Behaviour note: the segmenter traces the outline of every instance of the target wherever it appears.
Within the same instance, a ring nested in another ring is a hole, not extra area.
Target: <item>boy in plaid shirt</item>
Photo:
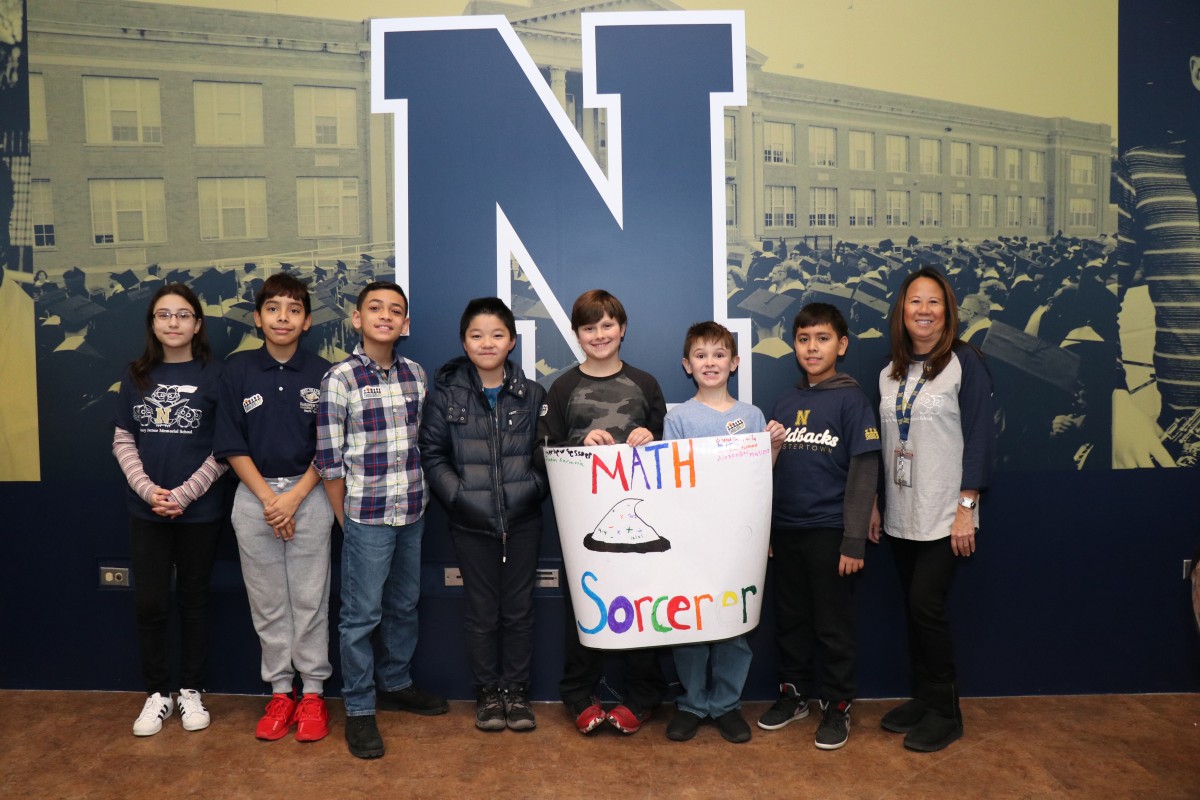
[[[343,696],[347,717],[345,733],[349,751],[358,758],[379,758],[385,751],[375,718],[376,708],[432,715],[448,711],[446,700],[415,688],[409,671],[417,639],[417,604],[420,593],[420,552],[427,495],[417,444],[418,425],[426,393],[426,375],[420,365],[396,353],[395,344],[409,329],[407,297],[401,287],[391,282],[373,282],[361,290],[351,322],[363,337],[351,356],[333,366],[322,380],[315,465],[344,534],[341,565],[340,651],[344,684]],[[378,627],[383,653],[377,664],[370,636]]]

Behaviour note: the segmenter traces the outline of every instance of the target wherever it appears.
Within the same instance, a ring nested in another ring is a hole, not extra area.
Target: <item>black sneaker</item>
[[[751,730],[741,713],[740,709],[735,708],[720,716],[717,720],[717,725],[722,738],[732,743],[743,743],[751,740]]]
[[[666,731],[667,738],[674,741],[688,741],[695,736],[703,718],[691,712],[679,709],[667,726]]]
[[[396,691],[377,690],[376,701],[379,710],[395,711],[399,710],[421,715],[431,716],[447,713],[449,709],[448,703],[444,698],[422,691],[413,684],[403,689]]]
[[[346,718],[345,727],[345,736],[350,753],[356,757],[364,759],[372,759],[381,757],[384,753],[384,745],[377,726],[375,714],[361,716],[351,716]]]
[[[476,728],[487,731],[497,731],[504,730],[506,726],[504,702],[498,687],[494,686],[487,686],[479,690],[477,697],[477,707],[475,719]]]
[[[523,687],[511,687],[504,693],[504,712],[507,723],[507,727],[515,731],[525,731],[534,729],[536,725],[536,719],[527,699],[527,690]]]
[[[851,705],[850,701],[843,700],[836,704],[823,700],[819,702],[822,712],[822,719],[816,733],[815,742],[816,747],[823,750],[833,750],[841,748],[847,743],[850,726],[849,714]]]
[[[780,696],[771,707],[759,718],[757,725],[764,730],[779,730],[794,721],[808,716],[809,712],[808,701],[800,697],[795,686],[789,683],[781,683],[780,688]]]

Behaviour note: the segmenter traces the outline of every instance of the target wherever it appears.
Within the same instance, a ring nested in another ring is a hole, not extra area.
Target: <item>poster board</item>
[[[772,468],[769,435],[753,434],[654,442],[638,447],[623,445],[547,449],[546,460],[577,630],[582,644],[603,650],[686,644],[727,639],[753,630],[759,622],[769,542],[772,493]]]

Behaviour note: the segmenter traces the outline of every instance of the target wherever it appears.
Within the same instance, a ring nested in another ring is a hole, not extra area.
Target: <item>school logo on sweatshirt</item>
[[[254,409],[263,405],[264,400],[261,394],[255,394],[242,400],[242,402],[244,413],[248,413]]]
[[[146,402],[133,407],[133,418],[145,429],[158,432],[189,433],[200,424],[203,411],[189,407],[190,396],[197,391],[197,387],[192,385],[167,385],[159,384],[152,393],[144,398]]]

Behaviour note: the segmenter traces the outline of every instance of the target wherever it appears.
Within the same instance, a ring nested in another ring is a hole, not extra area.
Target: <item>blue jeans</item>
[[[362,524],[345,517],[341,564],[341,609],[339,627],[344,701],[347,717],[375,714],[376,674],[379,687],[386,691],[397,691],[412,685],[410,667],[418,636],[417,606],[420,595],[420,563],[424,518],[403,526]],[[379,632],[381,655],[377,664],[371,638],[377,628]]]
[[[739,708],[741,694],[748,675],[752,654],[747,638],[743,635],[725,641],[676,646],[672,651],[677,672],[685,692],[676,700],[677,709],[695,714],[702,718],[708,716],[715,719],[732,710]],[[711,664],[711,682],[708,673]]]

